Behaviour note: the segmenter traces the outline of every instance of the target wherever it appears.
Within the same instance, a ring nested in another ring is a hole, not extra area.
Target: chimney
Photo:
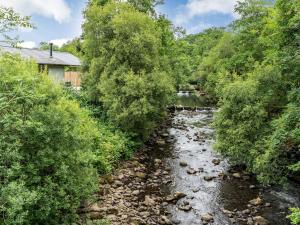
[[[51,43],[49,44],[50,50],[50,58],[53,58],[53,43]]]

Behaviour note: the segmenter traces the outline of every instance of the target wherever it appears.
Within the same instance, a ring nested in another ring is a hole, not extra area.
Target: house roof
[[[19,54],[21,57],[35,60],[38,64],[55,65],[76,66],[80,66],[81,64],[79,58],[69,53],[65,52],[53,51],[53,56],[51,59],[49,50],[30,49],[24,48],[17,48],[5,46],[0,46],[0,51],[7,52],[13,54]]]

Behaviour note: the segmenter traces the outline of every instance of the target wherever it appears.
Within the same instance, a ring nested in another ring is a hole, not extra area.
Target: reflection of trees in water
[[[184,94],[185,95],[181,94],[183,95],[178,96],[177,100],[176,105],[189,106],[189,107],[204,106],[206,105],[206,101],[205,97],[199,97],[193,94],[194,95]]]

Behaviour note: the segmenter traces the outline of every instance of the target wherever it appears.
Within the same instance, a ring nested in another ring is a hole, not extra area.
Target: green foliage
[[[23,17],[21,16],[17,13],[11,8],[8,8],[0,6],[0,34],[4,37],[6,41],[11,42],[14,44],[16,44],[15,42],[19,40],[17,38],[13,39],[9,36],[8,37],[7,33],[15,30],[20,27],[25,28],[33,28],[33,26],[30,22],[30,17],[27,16]]]
[[[113,2],[100,6],[92,3],[85,12],[86,21],[84,25],[84,48],[87,73],[83,76],[83,86],[90,101],[102,104],[112,122],[123,130],[128,132],[137,134],[145,139],[154,127],[157,121],[163,116],[167,106],[173,93],[173,82],[169,75],[162,68],[163,50],[162,45],[163,39],[159,30],[164,26],[159,26],[155,21],[146,14],[138,11],[128,3],[122,3]]]
[[[62,46],[59,50],[64,52],[68,52],[80,58],[81,58],[83,54],[82,49],[81,39],[80,38],[76,38],[74,39],[70,41],[69,41]]]
[[[49,50],[50,48],[50,43],[46,42],[42,41],[44,42],[40,42],[39,47],[39,49],[44,50]],[[53,51],[58,51],[59,50],[59,46],[55,45],[53,45]]]
[[[210,28],[199,34],[185,36],[176,41],[173,52],[172,56],[177,56],[172,59],[171,65],[175,65],[174,72],[180,74],[176,76],[181,78],[180,84],[184,84],[188,81],[192,82],[202,80],[203,78],[202,74],[199,74],[198,68],[200,63],[202,65],[203,58],[207,55],[210,50],[217,44],[222,37],[224,33],[224,28]]]
[[[104,107],[108,109],[108,114],[113,121],[126,131],[142,135],[142,137],[147,138],[156,125],[157,120],[163,116],[169,101],[169,97],[173,92],[173,86],[165,73],[160,73],[155,71],[153,74],[147,74],[143,73],[137,74],[130,72],[127,74],[121,73],[123,74],[114,73],[113,77],[109,78],[104,74],[100,86],[103,96],[101,97]],[[119,87],[118,82],[121,82],[123,85]]]
[[[290,209],[292,213],[292,214],[287,217],[291,220],[291,221],[293,225],[299,225],[300,223],[300,209],[298,208],[292,208]]]
[[[127,2],[141,12],[145,13],[149,13],[153,15],[156,15],[154,7],[164,2],[164,0],[128,0]],[[91,5],[92,4],[96,4],[99,6],[105,6],[103,5],[108,4],[113,1],[109,0],[90,0]],[[114,2],[122,2],[121,0],[117,0]]]
[[[110,172],[119,160],[130,155],[132,146],[127,136],[120,132],[114,131],[109,126],[91,118],[90,111],[80,108],[79,104],[65,95],[61,88],[52,83],[45,74],[39,74],[37,65],[32,62],[24,61],[15,56],[5,55],[0,57],[0,157],[0,175],[1,179],[0,194],[0,204],[1,224],[70,224],[76,221],[77,217],[76,210],[79,206],[81,201],[89,198],[97,186],[97,170],[101,173]]]
[[[203,57],[202,61],[200,65],[196,74],[204,85],[205,89],[210,95],[210,96],[215,98],[217,94],[214,92],[220,89],[216,87],[218,83],[221,83],[221,76],[227,72],[232,72],[236,71],[235,61],[231,60],[231,59],[235,52],[234,45],[234,38],[232,34],[228,32],[226,32],[216,45],[210,49],[210,50],[207,54],[207,56]]]
[[[300,140],[300,110],[299,103],[291,103],[281,117],[273,121],[272,122],[272,127],[274,131],[266,140],[264,154],[259,156],[256,161],[255,169],[259,172],[260,176],[259,177],[264,183],[268,183],[276,181],[281,181],[289,175],[292,175],[291,171],[295,172],[300,171],[299,166],[300,150],[299,152]]]
[[[38,74],[36,64],[7,55],[0,58],[0,91],[1,95],[0,102],[0,127],[1,131],[0,140],[1,161],[0,166],[1,170],[1,183],[0,208],[2,222],[6,224],[34,224],[38,223],[49,224],[70,224],[76,217],[76,210],[81,200],[89,196],[94,189],[96,182],[96,172],[92,165],[92,158],[95,145],[94,140],[97,130],[95,123],[89,117],[88,112],[80,109],[77,103],[65,99],[60,88],[55,86],[42,74]]]
[[[242,16],[232,24],[233,30],[224,32],[222,37],[218,41],[202,58],[196,75],[201,78],[204,89],[217,100],[220,107],[215,122],[217,140],[216,148],[225,155],[229,157],[232,162],[239,164],[246,164],[249,170],[257,173],[261,182],[265,183],[284,182],[289,177],[299,174],[300,168],[299,164],[300,160],[299,124],[300,118],[299,103],[299,56],[300,48],[299,29],[300,25],[299,12],[299,1],[276,1],[275,5],[269,1],[257,0],[248,0],[237,3],[236,11]]]

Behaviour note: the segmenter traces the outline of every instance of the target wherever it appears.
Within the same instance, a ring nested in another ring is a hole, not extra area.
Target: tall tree
[[[127,2],[133,6],[138,10],[145,13],[149,13],[153,15],[155,15],[155,11],[154,7],[160,4],[163,4],[164,0],[128,0]],[[99,5],[99,6],[103,6],[108,3],[112,1],[110,0],[90,0],[90,3],[95,3]],[[117,0],[117,2],[122,2],[122,0]]]
[[[83,78],[83,87],[91,100],[103,104],[111,120],[122,129],[129,132],[133,132],[145,138],[146,138],[154,127],[156,122],[163,116],[167,105],[173,92],[173,83],[169,76],[163,69],[161,65],[162,53],[162,43],[160,30],[154,19],[147,14],[136,10],[131,4],[115,2],[111,2],[102,7],[94,3],[89,6],[85,13],[84,34],[84,45],[86,72]]]
[[[3,38],[0,42],[7,42],[12,44],[16,44],[19,40],[17,36],[13,38],[10,36],[6,34],[19,28],[33,28],[33,26],[30,22],[30,17],[27,16],[23,17],[21,16],[17,13],[11,8],[1,7],[0,5],[0,34]]]

